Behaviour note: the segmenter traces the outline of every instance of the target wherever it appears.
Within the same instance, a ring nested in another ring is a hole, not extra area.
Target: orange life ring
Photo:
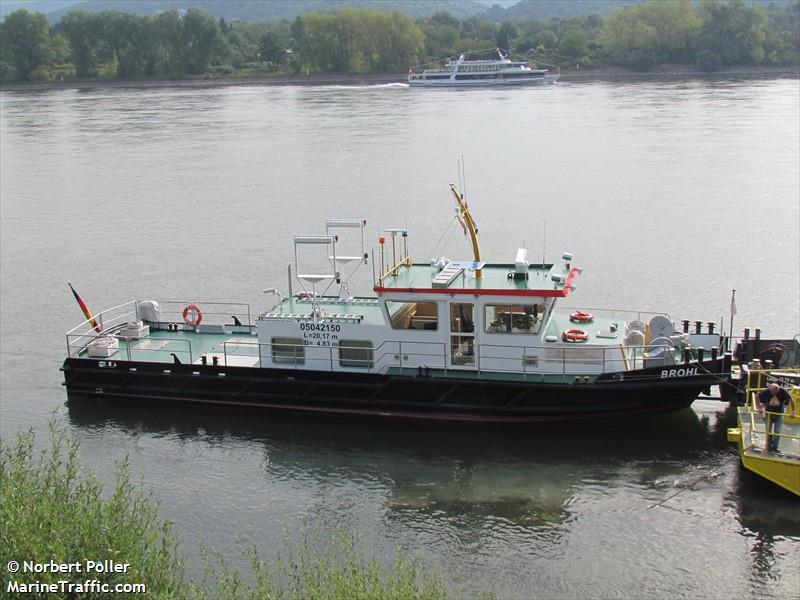
[[[182,314],[185,322],[186,323],[191,326],[197,326],[201,323],[203,316],[202,312],[196,304],[192,303],[185,307]]]
[[[570,320],[573,322],[591,322],[594,318],[591,313],[585,312],[579,310],[570,314]]]
[[[562,337],[563,340],[569,342],[583,342],[587,340],[589,336],[587,332],[581,329],[577,328],[573,328],[567,330],[563,332]]]

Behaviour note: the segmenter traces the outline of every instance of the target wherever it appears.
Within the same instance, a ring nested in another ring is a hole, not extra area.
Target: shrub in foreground
[[[422,573],[414,561],[398,560],[391,569],[382,569],[379,560],[364,558],[351,534],[341,534],[325,540],[318,532],[295,543],[285,539],[284,548],[269,563],[261,560],[255,542],[242,546],[242,552],[249,560],[250,572],[242,574],[217,553],[215,559],[207,558],[206,574],[199,583],[190,581],[171,525],[159,517],[157,500],[131,481],[126,460],[118,464],[113,493],[105,495],[96,477],[78,466],[78,441],[58,425],[50,423],[50,446],[37,452],[33,431],[22,433],[12,447],[0,439],[0,565],[5,566],[9,561],[43,563],[72,563],[89,559],[98,562],[109,560],[130,565],[126,573],[21,573],[0,578],[0,597],[6,596],[9,578],[22,582],[56,583],[62,579],[77,583],[91,578],[108,585],[145,583],[148,597],[209,600],[241,598],[308,600],[324,599],[371,600],[432,600],[447,597],[442,581]],[[95,591],[52,593],[44,592],[25,595],[49,599],[108,597]]]
[[[206,600],[251,599],[324,600],[436,600],[446,598],[446,591],[441,579],[423,573],[415,561],[398,559],[386,573],[377,559],[366,559],[357,546],[353,535],[341,532],[328,539],[317,531],[310,536],[302,534],[296,543],[285,538],[283,550],[268,564],[261,559],[254,541],[240,544],[242,554],[247,556],[252,578],[243,576],[226,562],[225,558],[217,553],[216,560],[208,559],[208,566],[202,586],[195,587],[195,595]]]
[[[101,486],[94,475],[83,471],[77,463],[78,442],[63,429],[50,423],[50,446],[42,451],[34,450],[34,432],[21,433],[13,447],[0,441],[0,557],[4,566],[8,561],[44,563],[70,563],[87,560],[99,562],[106,560],[131,564],[127,573],[66,574],[62,573],[18,573],[18,582],[35,581],[53,583],[66,579],[75,582],[94,579],[109,585],[146,582],[148,594],[158,597],[179,597],[184,594],[184,566],[178,554],[176,538],[168,522],[159,518],[156,501],[131,483],[126,460],[118,464],[114,491],[105,498]],[[55,598],[58,594],[42,593],[41,597]],[[8,580],[3,578],[5,594]],[[62,597],[75,597],[65,593]]]

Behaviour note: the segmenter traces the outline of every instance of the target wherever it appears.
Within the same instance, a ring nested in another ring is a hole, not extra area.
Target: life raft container
[[[570,321],[575,322],[591,322],[594,318],[592,314],[590,313],[578,310],[570,314]]]
[[[197,326],[201,323],[203,316],[201,309],[195,304],[191,303],[184,308],[182,315],[185,322],[186,323],[191,326]]]
[[[567,330],[563,332],[562,337],[563,341],[570,342],[583,342],[587,340],[589,336],[587,332],[581,329],[577,328],[573,328]]]

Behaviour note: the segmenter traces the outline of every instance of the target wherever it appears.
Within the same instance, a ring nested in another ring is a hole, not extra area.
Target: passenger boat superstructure
[[[737,408],[738,427],[728,429],[728,441],[737,444],[741,461],[743,467],[780,486],[800,496],[800,420],[797,414],[782,414],[783,426],[779,434],[775,434],[779,439],[777,452],[773,452],[768,449],[767,426],[768,420],[774,416],[767,412],[759,413],[754,396],[766,389],[767,385],[774,382],[786,388],[792,396],[795,407],[800,407],[800,368],[772,368],[768,369],[754,368],[744,365],[742,375],[746,391],[746,400],[744,405]]]
[[[495,49],[497,57],[492,59],[469,60],[465,54],[429,65],[412,68],[408,77],[408,83],[413,86],[434,87],[503,85],[521,85],[552,84],[558,80],[559,74],[548,68],[539,68],[538,65],[531,66],[530,61],[524,58],[512,59],[507,51]]]
[[[513,263],[484,263],[481,259],[475,224],[461,192],[451,185],[451,193],[473,246],[472,260],[411,262],[407,229],[389,229],[379,241],[377,258],[373,256],[374,296],[356,298],[349,293],[345,271],[370,262],[364,248],[364,220],[328,221],[324,235],[296,236],[287,297],[274,290],[279,302],[254,317],[248,305],[135,301],[100,314],[67,334],[68,355],[63,367],[69,395],[148,400],[169,400],[250,406],[284,410],[442,420],[517,422],[605,417],[679,409],[689,406],[702,390],[726,380],[729,358],[718,352],[723,339],[712,331],[678,332],[667,315],[590,310],[557,310],[557,303],[571,296],[580,273],[568,252],[555,264],[529,264],[525,249],[518,249]],[[342,252],[345,237],[350,239],[350,252]],[[315,251],[317,261],[305,259]],[[298,282],[303,291],[292,293]]]

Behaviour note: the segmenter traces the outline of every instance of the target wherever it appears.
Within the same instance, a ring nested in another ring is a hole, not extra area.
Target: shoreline
[[[255,85],[262,86],[305,86],[406,84],[406,74],[352,74],[328,73],[326,74],[278,76],[270,77],[182,79],[174,80],[165,79],[151,80],[142,79],[134,80],[78,80],[0,84],[0,91],[43,91],[78,88],[85,89],[114,88],[159,88],[168,87],[193,88]],[[692,79],[745,78],[800,78],[800,64],[787,66],[733,67],[707,72],[684,66],[665,66],[646,72],[631,71],[620,67],[603,67],[561,70],[559,82],[602,80],[636,79],[640,80],[666,78]]]

